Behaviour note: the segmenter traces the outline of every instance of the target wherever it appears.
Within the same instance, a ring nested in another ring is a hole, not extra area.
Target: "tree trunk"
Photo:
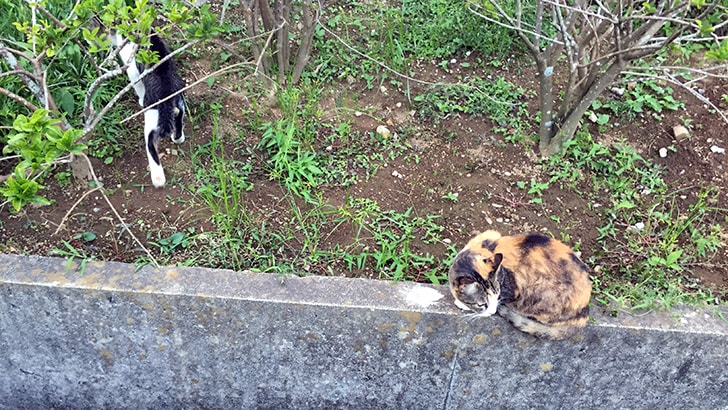
[[[617,76],[626,68],[629,63],[624,60],[618,59],[594,82],[584,96],[579,102],[567,115],[563,121],[561,127],[552,138],[544,144],[544,140],[541,140],[540,149],[541,156],[545,158],[552,156],[560,151],[564,143],[570,140],[574,135],[585,112],[590,108],[593,101],[597,99],[606,88],[613,83]]]
[[[540,56],[536,58],[538,72],[539,88],[539,101],[541,116],[539,131],[539,149],[542,153],[547,148],[553,135],[554,124],[553,117],[553,75],[554,67],[548,65],[548,61]]]

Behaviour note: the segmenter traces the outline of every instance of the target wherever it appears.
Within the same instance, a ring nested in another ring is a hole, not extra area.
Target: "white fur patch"
[[[164,187],[166,180],[164,173],[163,167],[155,162],[148,148],[149,146],[149,136],[151,132],[157,128],[159,117],[159,110],[155,109],[151,109],[144,112],[144,125],[145,149],[147,153],[149,168],[153,186],[159,188]]]
[[[400,289],[400,291],[404,296],[407,303],[421,307],[427,307],[435,303],[445,296],[438,291],[432,288],[420,285],[414,285],[406,288]]]
[[[480,314],[485,317],[490,316],[496,313],[498,305],[499,299],[499,294],[487,290],[487,309]]]
[[[134,83],[133,87],[139,99],[139,104],[143,107],[145,92],[145,88],[143,83],[139,79],[141,75],[137,67],[135,57],[135,53],[138,46],[130,41],[127,41],[121,49],[118,55],[124,65],[128,65],[126,72],[131,83]],[[124,39],[120,34],[116,33],[112,38],[112,44],[117,45],[117,46],[123,43]]]

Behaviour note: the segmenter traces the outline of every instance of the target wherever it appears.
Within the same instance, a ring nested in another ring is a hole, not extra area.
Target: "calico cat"
[[[449,270],[449,283],[457,307],[475,312],[472,317],[486,317],[497,313],[508,320],[518,329],[537,336],[561,341],[576,334],[587,324],[592,286],[589,277],[589,269],[568,246],[545,235],[535,234],[502,237],[497,231],[486,231],[472,239],[458,254]]]
[[[126,71],[129,78],[139,99],[139,103],[142,107],[146,108],[160,101],[181,90],[185,87],[185,82],[178,74],[173,59],[168,59],[139,81],[141,74],[147,67],[134,59],[137,45],[125,39],[117,32],[112,37],[112,44],[121,47],[118,55],[124,65],[128,65]],[[157,188],[163,187],[167,183],[158,152],[159,139],[169,136],[174,143],[181,144],[185,139],[184,130],[185,102],[183,94],[180,93],[144,112],[144,129],[145,143],[152,183]],[[160,60],[171,53],[170,49],[156,33],[152,33],[150,37],[150,50],[157,53]]]

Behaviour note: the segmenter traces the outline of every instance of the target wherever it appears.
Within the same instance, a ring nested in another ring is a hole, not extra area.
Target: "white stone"
[[[667,148],[663,148],[665,147],[659,149],[659,156],[662,158],[666,158],[667,156]]]
[[[390,134],[391,136],[391,132],[385,125],[381,125],[376,128],[376,132],[381,135],[385,138],[389,138]]]
[[[673,127],[673,131],[675,138],[681,139],[690,137],[689,130],[688,132],[687,128],[681,125],[678,125]]]
[[[710,149],[712,153],[724,154],[725,152],[725,148],[720,147],[716,145],[712,145]]]

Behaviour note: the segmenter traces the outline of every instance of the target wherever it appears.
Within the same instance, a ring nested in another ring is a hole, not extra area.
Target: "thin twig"
[[[397,76],[412,82],[432,86],[447,86],[458,85],[475,90],[483,94],[487,98],[493,102],[506,105],[513,105],[512,103],[498,100],[484,92],[476,86],[465,84],[459,84],[436,82],[431,82],[414,78],[399,72],[391,68],[385,64],[356,49],[350,45],[339,36],[327,28],[323,25],[319,26],[327,33],[334,37],[338,41],[347,48],[356,54],[368,60],[373,62],[381,67]]]
[[[180,93],[181,93],[197,85],[209,78],[213,76],[219,75],[225,73],[242,66],[249,65],[253,65],[253,62],[240,62],[242,63],[237,63],[218,70],[212,73],[206,75],[202,77],[196,81],[188,85],[179,91],[162,100],[131,115],[120,121],[120,124],[123,124],[132,119],[142,114],[146,111],[164,102]]]
[[[92,193],[103,189],[102,185],[97,185],[97,186],[85,192],[68,210],[58,225],[56,229],[52,235],[56,236],[63,227],[65,223],[68,219],[70,215],[73,211],[86,197]]]
[[[160,266],[147,247],[145,247],[141,241],[132,233],[129,226],[121,216],[111,202],[96,175],[92,164],[89,157],[84,153],[80,154],[86,161],[90,173],[97,187],[101,187],[100,191],[99,191],[114,214],[120,222],[122,226],[147,255],[155,267],[159,268]]]

